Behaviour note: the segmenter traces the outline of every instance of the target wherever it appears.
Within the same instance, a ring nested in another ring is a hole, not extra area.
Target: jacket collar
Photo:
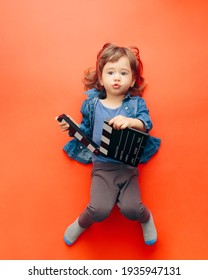
[[[83,92],[86,94],[87,94],[89,99],[96,97],[99,97],[101,93],[101,92],[94,88],[92,89],[91,89],[87,91]]]

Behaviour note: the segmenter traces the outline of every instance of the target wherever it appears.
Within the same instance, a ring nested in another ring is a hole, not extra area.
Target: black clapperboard
[[[149,137],[147,133],[135,129],[129,128],[118,130],[114,129],[113,127],[109,125],[107,121],[104,121],[100,147],[90,138],[86,136],[80,128],[68,117],[64,113],[58,117],[58,121],[65,120],[70,126],[69,132],[71,136],[75,137],[77,139],[93,153],[97,156],[101,155],[107,157],[111,158],[132,166],[137,167],[139,163],[142,154],[146,143],[148,138]]]

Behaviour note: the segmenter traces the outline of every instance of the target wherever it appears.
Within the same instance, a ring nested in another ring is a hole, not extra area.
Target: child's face
[[[118,96],[125,95],[129,89],[129,88],[133,86],[135,82],[135,80],[133,77],[132,72],[128,58],[126,56],[122,56],[117,62],[107,62],[104,67],[102,73],[101,79],[100,80],[100,84],[105,88],[107,96],[108,95],[114,95]]]

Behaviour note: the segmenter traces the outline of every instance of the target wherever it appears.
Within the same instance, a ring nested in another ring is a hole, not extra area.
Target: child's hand
[[[109,121],[109,125],[112,125],[114,129],[117,129],[118,130],[132,127],[132,119],[121,115],[119,115],[113,118]]]
[[[145,132],[146,132],[146,129],[143,122],[139,119],[133,118],[128,118],[121,115],[119,115],[113,118],[109,121],[109,125],[113,125],[113,128],[119,130],[119,129],[132,128]]]
[[[58,119],[58,117],[54,118],[58,121],[58,124],[62,131],[64,132],[69,130],[70,125],[64,120],[63,119],[60,123],[57,119]]]

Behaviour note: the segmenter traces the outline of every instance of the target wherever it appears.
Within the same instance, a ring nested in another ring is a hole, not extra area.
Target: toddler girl
[[[116,129],[134,128],[148,133],[152,127],[152,123],[144,99],[140,97],[142,91],[145,85],[142,75],[143,66],[139,55],[139,51],[137,47],[126,48],[107,43],[97,55],[96,69],[88,69],[85,73],[83,81],[85,86],[87,97],[82,106],[81,111],[83,117],[80,128],[100,146],[103,123],[106,119]],[[152,246],[157,240],[157,233],[151,212],[142,202],[138,182],[138,169],[110,158],[94,155],[75,138],[65,145],[64,149],[70,157],[83,163],[93,163],[90,196],[90,201],[83,213],[66,229],[64,236],[65,243],[69,245],[73,244],[83,231],[90,227],[93,223],[102,221],[108,217],[112,210],[115,204],[117,204],[122,214],[130,220],[138,221],[141,224],[145,243]],[[160,144],[160,139],[150,136],[148,140],[141,158],[140,162],[145,163],[152,157],[159,148]],[[59,125],[63,131],[69,130],[70,136],[70,126],[63,120]]]

